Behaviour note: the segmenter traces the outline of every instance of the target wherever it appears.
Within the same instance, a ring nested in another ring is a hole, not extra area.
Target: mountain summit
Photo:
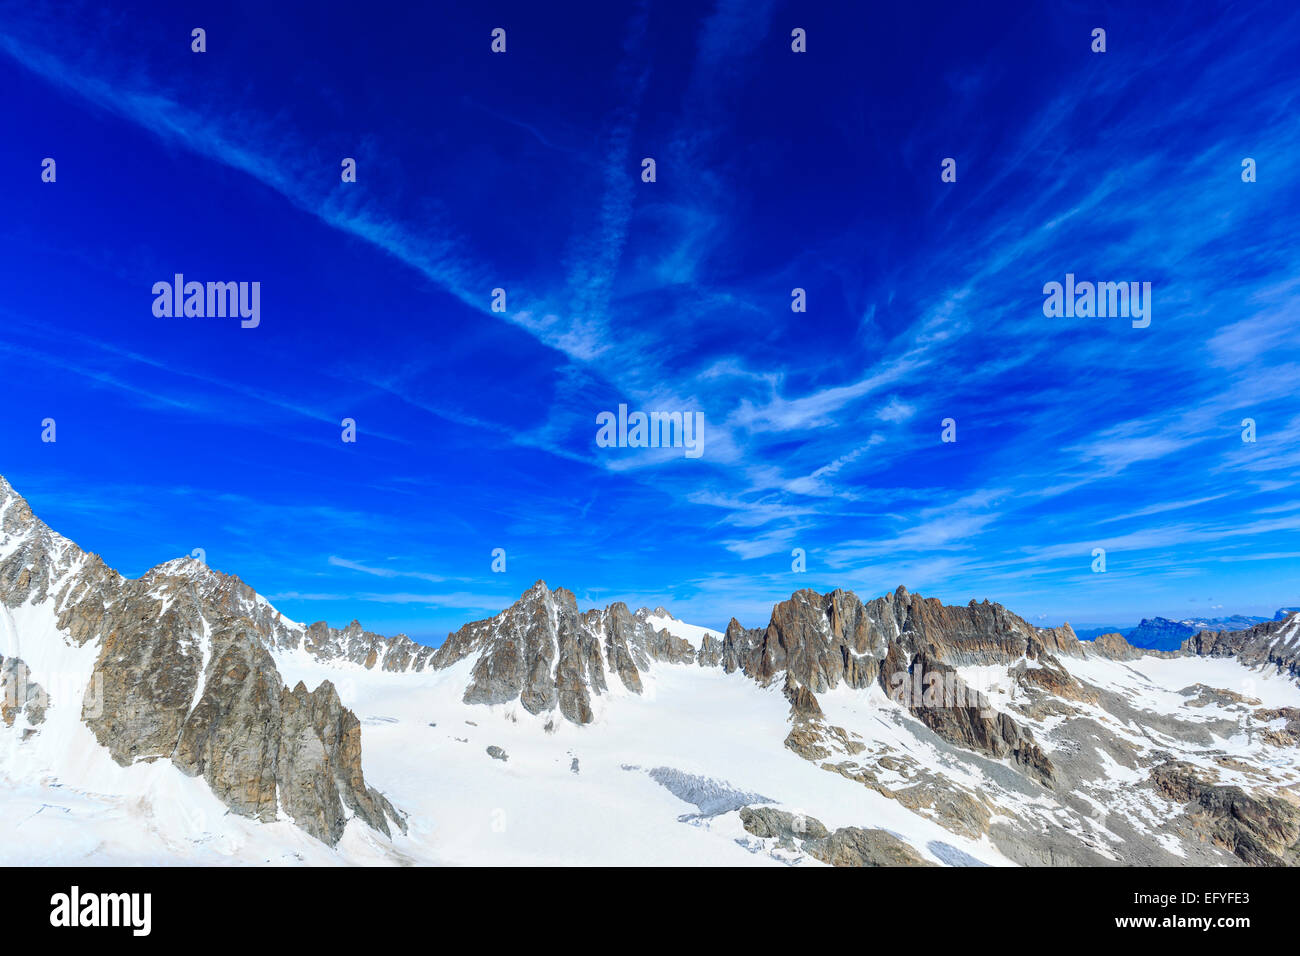
[[[213,793],[234,812],[267,823],[285,815],[322,842],[337,843],[349,818],[356,816],[381,832],[404,825],[400,814],[362,778],[359,722],[328,681],[310,692],[301,682],[290,691],[278,673],[272,651],[305,640],[303,629],[291,625],[238,578],[216,572],[191,558],[168,562],[131,581],[44,526],[5,480],[0,479],[0,612],[13,659],[74,658],[81,673],[57,672],[59,687],[74,686],[75,694],[51,700],[60,715],[77,711],[94,738],[120,766],[169,759],[183,774],[204,779]],[[51,654],[51,647],[31,648],[32,641],[59,642],[72,654]]]

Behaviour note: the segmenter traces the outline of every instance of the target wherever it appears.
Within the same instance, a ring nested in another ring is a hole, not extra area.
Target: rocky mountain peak
[[[0,507],[14,498],[21,498],[4,475],[0,475]]]
[[[199,574],[208,573],[212,571],[203,561],[191,555],[175,558],[156,566],[145,573],[156,573],[169,576],[178,576],[188,574]]]
[[[1087,668],[1072,676],[1073,658],[1097,657],[1133,662],[1149,654],[1115,633],[1082,643],[1069,625],[1040,629],[988,598],[953,607],[903,588],[866,600],[848,590],[799,590],[774,605],[767,625],[748,629],[733,617],[721,635],[684,625],[664,608],[630,610],[622,601],[582,611],[573,591],[538,580],[506,610],[458,629],[437,649],[367,631],[356,619],[341,629],[290,622],[248,584],[190,557],[171,560],[131,581],[41,524],[23,500],[0,478],[0,615],[25,604],[46,608],[49,620],[34,632],[86,647],[99,706],[78,716],[118,764],[164,761],[201,780],[235,813],[259,820],[292,819],[308,833],[335,845],[353,817],[382,833],[404,827],[404,817],[362,778],[362,725],[331,683],[286,685],[280,668],[302,652],[329,661],[398,673],[465,665],[454,671],[454,691],[467,704],[505,705],[506,715],[591,724],[612,697],[643,694],[662,666],[718,667],[766,688],[754,698],[789,709],[785,747],[804,758],[977,836],[998,828],[983,797],[918,764],[896,781],[909,756],[880,749],[869,724],[845,731],[839,697],[822,697],[841,686],[887,694],[870,717],[892,719],[901,733],[941,742],[945,753],[1000,763],[988,780],[1031,801],[1065,801],[1081,777],[1102,772],[1092,758],[1094,738],[1130,770],[1138,753],[1077,708],[1110,708],[1121,730],[1141,716],[1115,692],[1090,685]],[[1268,803],[1243,804],[1237,790],[1191,780],[1175,765],[1155,782],[1245,860],[1288,859],[1295,837],[1269,838],[1268,854],[1243,855],[1241,840],[1265,838],[1232,826],[1239,805],[1268,820],[1296,821]],[[1293,614],[1238,632],[1203,631],[1185,640],[1178,654],[1226,657],[1300,678],[1300,615]],[[0,651],[0,733],[48,734],[47,710],[83,704],[63,686],[46,701],[36,658]],[[1271,746],[1292,746],[1300,730],[1295,707],[1259,711],[1259,733]],[[1241,702],[1241,696],[1199,685],[1184,691],[1190,709],[1218,699]],[[1058,719],[1073,714],[1084,745],[1053,739]],[[1003,686],[985,694],[969,670],[1000,670]],[[414,681],[416,693],[436,682]],[[1185,739],[1200,747],[1199,729]]]
[[[551,590],[543,579],[538,579],[519,598],[519,602],[531,603],[556,599],[556,593]],[[556,592],[563,592],[564,588],[557,588]]]
[[[49,615],[43,639],[99,648],[81,692],[61,694],[52,706],[81,708],[83,694],[88,705],[79,716],[118,764],[167,759],[189,776],[202,776],[212,791],[236,813],[262,820],[276,819],[282,811],[315,837],[336,844],[347,819],[356,816],[383,833],[404,825],[400,814],[363,782],[360,759],[360,724],[327,681],[311,692],[301,685],[290,692],[278,672],[272,651],[302,643],[304,629],[283,618],[268,602],[237,577],[212,570],[193,558],[179,558],[155,567],[137,579],[128,580],[47,527],[5,481],[0,512],[0,614],[26,604]]]
[[[15,490],[4,478],[0,475],[0,537],[22,538],[38,540],[46,547],[56,547],[61,549],[76,548],[68,540],[55,532],[35,515],[26,499]]]
[[[464,697],[467,703],[502,704],[517,700],[528,713],[541,714],[557,710],[563,718],[581,724],[592,721],[596,701],[614,692],[643,693],[643,674],[655,661],[693,663],[697,650],[690,642],[650,623],[651,614],[644,609],[633,614],[623,601],[581,613],[574,592],[562,587],[550,588],[539,580],[508,608],[492,618],[470,623],[450,635],[429,661],[431,667],[446,667],[470,656],[475,661]]]

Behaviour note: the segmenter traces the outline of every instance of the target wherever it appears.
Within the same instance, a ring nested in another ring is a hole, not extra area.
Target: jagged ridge
[[[953,607],[900,589],[865,602],[849,591],[799,591],[775,605],[767,628],[746,629],[734,618],[721,636],[705,632],[697,645],[659,625],[670,616],[661,608],[632,612],[622,603],[581,612],[573,592],[538,582],[505,612],[459,628],[437,649],[365,631],[357,621],[342,629],[290,622],[243,582],[190,559],[174,560],[130,581],[45,527],[0,478],[0,602],[50,604],[68,641],[98,647],[94,676],[101,681],[104,707],[85,721],[118,763],[166,759],[206,783],[235,812],[266,821],[283,811],[314,836],[334,844],[353,815],[385,834],[403,818],[361,778],[361,727],[328,681],[315,690],[283,685],[274,655],[285,650],[395,673],[440,669],[471,660],[464,702],[491,705],[517,701],[529,714],[558,714],[576,725],[593,721],[598,698],[617,693],[642,694],[646,672],[661,663],[716,667],[768,686],[778,681],[792,708],[787,747],[814,761],[844,746],[854,752],[842,729],[825,725],[817,697],[843,685],[859,690],[877,685],[923,725],[950,743],[1009,765],[1044,788],[1060,785],[1058,770],[1026,725],[962,682],[957,667],[1006,664],[1016,684],[1067,699],[1096,702],[1097,692],[1072,677],[1061,661],[1089,656],[1129,661],[1145,654],[1116,634],[1081,643],[1069,626],[1043,630],[989,601]],[[1167,655],[1228,656],[1297,676],[1297,616],[1237,632],[1201,632]],[[954,811],[978,831],[988,826],[987,813],[967,803]],[[862,773],[839,766],[832,769],[875,787]],[[11,657],[0,665],[16,674],[21,664]],[[26,720],[38,724],[39,711],[28,706]]]

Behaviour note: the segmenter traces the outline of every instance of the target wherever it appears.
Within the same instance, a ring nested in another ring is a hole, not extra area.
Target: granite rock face
[[[554,594],[537,584],[521,601],[494,620],[494,626],[478,646],[484,648],[475,665],[464,698],[467,703],[496,704],[518,699],[525,709],[534,714],[558,708],[566,718],[579,724],[592,720],[591,695],[607,689],[599,639],[583,625],[572,593],[559,588]],[[455,634],[447,643],[460,643]]]
[[[220,574],[189,558],[166,563],[133,580],[124,578],[41,523],[22,499],[0,478],[0,612],[26,604],[52,606],[60,639],[72,645],[99,647],[79,716],[119,765],[166,759],[191,776],[202,776],[216,796],[238,814],[269,822],[281,811],[314,837],[335,845],[351,816],[386,834],[405,825],[397,810],[365,783],[361,769],[361,725],[327,681],[310,693],[303,684],[290,691],[279,676],[271,650],[305,645],[308,630],[287,622],[264,600],[235,577]],[[18,707],[29,723],[39,723],[44,713],[24,664],[10,657],[0,665],[25,691]],[[358,641],[347,642],[348,631],[316,634],[350,658],[359,655]]]
[[[983,695],[967,686],[957,675],[955,669],[924,651],[913,659],[911,666],[912,684],[906,685],[912,692],[903,699],[913,714],[944,739],[970,750],[998,759],[1006,758],[1032,778],[1049,787],[1055,782],[1052,763],[1033,738],[1033,734],[1005,713],[995,711]]]
[[[643,693],[642,673],[657,662],[683,664],[696,660],[696,648],[688,641],[652,624],[649,618],[659,616],[643,609],[634,614],[622,602],[580,613],[574,594],[563,588],[550,589],[540,580],[509,608],[493,618],[468,624],[452,634],[430,659],[429,667],[440,668],[472,656],[475,661],[464,697],[465,703],[502,704],[517,700],[528,713],[539,714],[557,710],[566,719],[579,725],[592,722],[594,700],[610,692],[616,681],[626,693]]]
[[[1070,657],[1084,657],[1089,648],[1075,637],[1068,625],[1055,629],[1037,629],[998,604],[972,602],[966,606],[946,606],[936,599],[927,599],[899,587],[895,592],[863,603],[854,593],[838,590],[822,595],[807,589],[776,605],[767,629],[746,629],[733,619],[725,634],[721,665],[728,670],[738,669],[763,683],[784,672],[816,694],[844,684],[863,689],[878,681],[885,687],[902,680],[914,657],[922,653],[949,666],[1008,664],[1045,653]]]
[[[102,688],[103,707],[86,721],[98,740],[122,766],[142,760],[170,759],[186,774],[203,777],[214,793],[236,813],[266,822],[276,819],[279,808],[307,832],[331,845],[337,842],[349,817],[355,816],[387,836],[390,820],[401,828],[401,816],[364,782],[361,766],[361,726],[354,714],[342,706],[334,686],[327,681],[311,692],[300,682],[292,691],[284,685],[258,627],[245,617],[210,617],[199,604],[173,598],[160,617],[150,613],[148,593],[128,586],[120,602],[111,606],[95,673]]]
[[[845,685],[859,690],[875,683],[945,740],[997,759],[1008,758],[1034,780],[1050,787],[1053,781],[1052,765],[1029,731],[1005,713],[996,713],[985,698],[959,680],[954,667],[972,664],[1009,664],[1024,658],[1050,657],[1048,650],[1080,657],[1086,652],[1068,628],[1040,631],[997,604],[971,602],[967,607],[952,607],[910,593],[902,586],[893,593],[864,603],[854,593],[839,590],[823,595],[804,589],[776,606],[766,630],[746,629],[733,619],[724,636],[723,667],[740,670],[762,684],[784,674],[784,691],[797,718],[818,714],[815,695]],[[811,730],[797,721],[785,745],[805,754],[825,754]]]
[[[724,647],[723,639],[711,634],[706,634],[697,653],[697,663],[704,667],[716,667],[721,665],[723,659]]]
[[[1184,807],[1184,814],[1191,828],[1204,840],[1229,851],[1249,865],[1264,866],[1300,866],[1300,808],[1293,803],[1270,796],[1248,794],[1241,787],[1215,784],[1190,764],[1179,761],[1168,761],[1151,771],[1150,783],[1160,793]]]

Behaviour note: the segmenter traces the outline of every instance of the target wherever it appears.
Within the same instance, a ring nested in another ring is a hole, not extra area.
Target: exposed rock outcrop
[[[191,776],[202,776],[212,790],[234,812],[266,822],[282,812],[315,837],[334,845],[351,816],[388,835],[390,822],[405,828],[400,814],[362,779],[360,724],[327,681],[311,693],[301,684],[290,692],[279,676],[271,650],[302,646],[305,629],[286,621],[264,600],[235,577],[214,572],[193,558],[168,562],[133,580],[121,576],[41,523],[21,498],[0,478],[0,605],[50,604],[62,639],[74,645],[98,643],[98,654],[82,700],[81,717],[118,764],[166,759]],[[44,715],[25,665],[10,659],[16,686],[25,686],[20,708],[30,724]]]
[[[733,619],[725,633],[722,663],[726,670],[739,669],[762,683],[785,671],[815,694],[843,685],[862,689],[879,680],[886,688],[910,668],[912,659],[921,653],[950,666],[1010,664],[1023,657],[1035,658],[1042,653],[1071,657],[1086,657],[1088,645],[1078,640],[1068,625],[1054,629],[1037,629],[998,604],[970,602],[968,606],[949,606],[900,589],[864,603],[854,593],[838,590],[822,595],[807,589],[776,605],[767,629],[746,629]]]
[[[1030,776],[1049,787],[1054,783],[1052,763],[1033,738],[1033,734],[1005,713],[995,711],[983,694],[967,686],[957,675],[955,669],[923,651],[913,659],[910,673],[912,680],[903,685],[904,693],[896,699],[907,705],[913,714],[945,740],[997,759],[1008,759]]]
[[[806,687],[801,685],[787,672],[783,693],[790,702],[792,716],[796,718],[820,717],[822,712],[815,695]]]
[[[1247,666],[1274,668],[1294,681],[1300,679],[1300,613],[1293,613],[1280,620],[1268,621],[1240,631],[1202,631],[1182,642],[1182,651],[1200,656],[1219,657],[1234,657]]]
[[[622,602],[580,613],[573,593],[563,588],[550,589],[539,580],[512,606],[493,618],[468,624],[450,636],[432,657],[429,666],[437,668],[477,655],[464,699],[468,703],[501,704],[517,699],[528,712],[537,714],[558,709],[563,717],[579,725],[592,721],[594,699],[609,692],[613,680],[635,695],[643,692],[642,672],[657,662],[684,664],[696,660],[697,649],[689,641],[653,624],[649,618],[669,616],[643,609],[634,614]]]
[[[327,681],[310,693],[301,682],[291,691],[284,684],[256,629],[241,618],[214,629],[206,649],[182,625],[186,607],[175,603],[150,630],[118,625],[106,636],[94,671],[102,682],[103,708],[85,721],[118,763],[126,765],[142,760],[170,759],[186,774],[203,777],[214,793],[236,813],[266,822],[276,819],[280,810],[317,838],[334,845],[352,814],[387,835],[390,821],[404,828],[401,817],[382,796],[365,784],[361,767],[361,727],[354,714],[342,706],[334,686]],[[128,621],[132,614],[123,607],[116,613]],[[200,673],[204,652],[211,658]]]
[[[1009,676],[1021,687],[1031,692],[1040,691],[1057,698],[1095,704],[1099,698],[1097,692],[1073,677],[1056,657],[1043,653],[1036,658],[1036,666],[1030,666],[1026,660],[1013,666],[1009,671]]]
[[[934,866],[906,842],[885,830],[844,827],[831,832],[818,819],[769,807],[747,807],[740,810],[740,817],[745,830],[762,839],[774,839],[779,846],[789,850],[800,849],[816,859],[834,866],[858,867],[899,866]]]
[[[1118,631],[1097,636],[1091,643],[1100,656],[1113,660],[1133,660],[1142,657],[1145,651],[1133,647]]]
[[[810,840],[804,842],[804,849],[817,859],[834,866],[849,867],[925,867],[937,865],[925,859],[905,841],[882,829],[866,829],[855,827],[839,828],[823,840]]]
[[[1081,657],[1086,653],[1069,628],[1041,631],[996,604],[971,602],[967,607],[946,607],[936,600],[921,598],[900,587],[892,594],[864,603],[852,593],[839,590],[822,595],[807,589],[776,605],[766,630],[746,630],[733,619],[724,636],[723,667],[738,669],[763,684],[782,673],[795,724],[785,745],[811,760],[828,754],[817,728],[799,722],[820,714],[815,695],[844,684],[857,689],[876,683],[944,739],[997,759],[1006,759],[1049,788],[1053,782],[1052,764],[1028,731],[1007,714],[995,712],[985,697],[962,683],[954,668],[966,664],[1011,663],[1026,657],[1055,662],[1046,649]]]
[[[709,633],[704,636],[697,654],[697,662],[700,666],[709,667],[716,667],[722,663],[724,651],[724,639]]]
[[[800,814],[796,814],[766,806],[745,806],[739,812],[743,827],[750,833],[761,838],[777,839],[782,845],[793,846],[795,839],[823,839],[831,835],[826,827],[817,819]]]
[[[1191,827],[1202,839],[1228,850],[1249,865],[1287,866],[1300,864],[1300,807],[1279,798],[1260,794],[1248,794],[1241,787],[1216,784],[1205,771],[1182,761],[1168,761],[1152,770],[1150,782],[1157,791],[1177,803],[1184,805],[1184,812]]]
[[[46,708],[49,702],[46,692],[31,676],[30,670],[20,658],[0,656],[0,723],[12,728],[19,717],[24,717],[27,724],[34,726],[44,722]]]

